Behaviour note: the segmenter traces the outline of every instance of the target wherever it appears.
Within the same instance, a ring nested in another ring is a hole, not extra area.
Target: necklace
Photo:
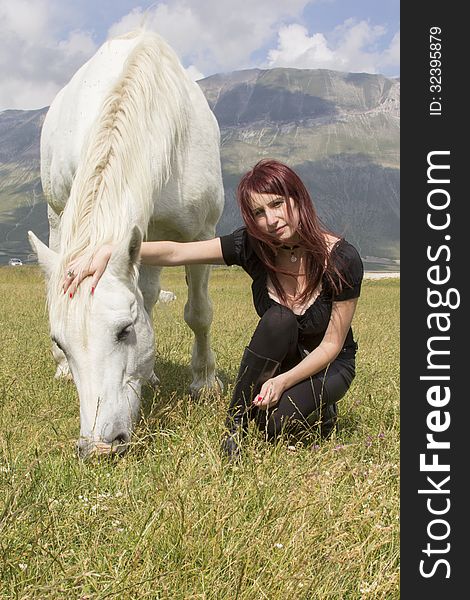
[[[285,250],[289,250],[290,252],[290,261],[293,263],[297,262],[298,258],[295,254],[295,252],[293,252],[301,246],[297,245],[294,245],[290,246],[286,245],[282,245],[281,248]]]

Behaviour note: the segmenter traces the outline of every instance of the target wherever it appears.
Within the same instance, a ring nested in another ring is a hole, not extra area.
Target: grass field
[[[399,280],[365,281],[353,327],[359,343],[356,380],[340,405],[339,431],[328,441],[306,447],[268,444],[252,429],[241,466],[225,466],[218,453],[225,412],[241,354],[258,319],[251,305],[249,278],[239,269],[216,268],[210,280],[214,307],[213,345],[225,390],[221,400],[191,401],[187,393],[192,335],[182,319],[186,291],[182,269],[165,270],[162,285],[178,294],[175,303],[156,306],[155,315],[157,338],[157,372],[163,384],[158,394],[145,393],[142,418],[129,453],[119,460],[84,463],[77,459],[74,446],[79,426],[77,394],[72,383],[54,381],[42,276],[36,268],[0,268],[1,337],[0,410],[0,598],[81,599],[264,600],[399,599]]]

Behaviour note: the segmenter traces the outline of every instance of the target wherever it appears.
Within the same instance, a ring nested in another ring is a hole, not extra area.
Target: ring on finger
[[[67,276],[70,278],[74,277],[75,274],[74,273],[72,270],[68,270],[67,272]]]

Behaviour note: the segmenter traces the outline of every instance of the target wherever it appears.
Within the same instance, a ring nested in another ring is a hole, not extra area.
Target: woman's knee
[[[326,369],[325,371],[319,379],[318,386],[322,392],[322,401],[326,404],[332,404],[340,400],[348,391],[355,376],[355,371],[354,364],[351,360],[351,364],[340,365],[335,362],[330,370]]]
[[[257,423],[259,429],[267,441],[274,442],[286,436],[299,440],[311,435],[318,435],[324,438],[328,437],[336,426],[337,416],[336,404],[313,411],[310,415],[306,416],[298,414],[290,415],[286,415],[273,413],[261,423]]]
[[[284,433],[288,434],[303,427],[308,426],[308,421],[303,411],[308,409],[307,407],[299,406],[290,398],[286,398],[284,393],[278,405],[265,411],[259,411],[263,414],[258,414],[256,421],[259,429],[264,433],[265,437],[268,441],[273,441],[280,437]]]
[[[272,345],[280,346],[278,344],[289,346],[293,344],[297,344],[298,336],[298,326],[297,319],[294,313],[289,309],[280,305],[276,305],[271,307],[263,314],[253,335],[252,339],[252,343],[259,347],[260,344],[268,347]]]

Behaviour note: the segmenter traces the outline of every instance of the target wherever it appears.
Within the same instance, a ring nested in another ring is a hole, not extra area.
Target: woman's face
[[[251,208],[256,224],[261,231],[286,244],[297,242],[299,238],[297,231],[299,223],[299,212],[296,204],[290,197],[286,203],[285,197],[275,194],[253,194],[251,198],[252,202]],[[291,218],[289,215],[287,202],[289,202],[291,213]]]

